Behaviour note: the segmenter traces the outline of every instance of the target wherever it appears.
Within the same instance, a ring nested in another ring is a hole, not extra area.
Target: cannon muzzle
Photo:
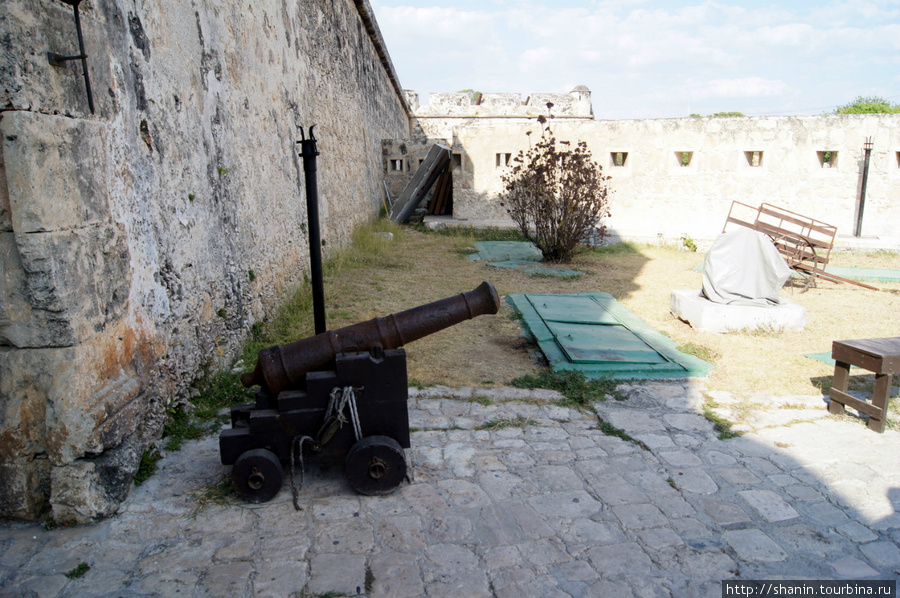
[[[367,351],[377,347],[384,349],[394,349],[479,315],[498,313],[500,303],[499,296],[493,285],[484,282],[473,290],[394,314],[359,323],[287,344],[270,347],[260,351],[255,371],[241,375],[241,383],[247,387],[257,384],[276,394],[282,391],[304,388],[306,373],[328,367],[338,355],[349,350]]]

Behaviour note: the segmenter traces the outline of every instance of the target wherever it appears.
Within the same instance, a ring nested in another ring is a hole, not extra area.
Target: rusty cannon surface
[[[498,313],[500,299],[493,285],[485,281],[474,290],[398,313],[315,335],[289,344],[261,349],[255,369],[240,378],[246,387],[258,386],[255,403],[235,406],[231,411],[231,428],[222,431],[219,438],[221,462],[233,466],[232,479],[236,493],[248,502],[266,502],[275,496],[283,485],[285,463],[303,462],[304,449],[323,457],[345,457],[345,471],[350,485],[360,494],[385,494],[394,490],[407,476],[405,449],[410,448],[406,354],[402,346],[479,315]]]

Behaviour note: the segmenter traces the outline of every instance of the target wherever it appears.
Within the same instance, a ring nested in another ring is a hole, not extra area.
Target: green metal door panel
[[[537,312],[544,321],[565,322],[587,324],[621,324],[618,320],[593,298],[589,296],[528,294],[527,297]]]
[[[612,377],[618,379],[649,379],[706,376],[713,366],[695,357],[678,352],[675,342],[659,333],[621,305],[609,294],[597,292],[567,295],[529,294],[510,294],[506,299],[521,315],[523,325],[539,345],[553,370],[572,370],[581,372],[590,378]]]
[[[546,322],[556,341],[573,363],[593,363],[616,362],[639,364],[663,364],[668,362],[660,354],[627,328],[617,325],[589,325],[555,322]]]

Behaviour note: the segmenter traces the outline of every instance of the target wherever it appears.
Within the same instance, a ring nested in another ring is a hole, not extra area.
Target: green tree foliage
[[[459,93],[465,93],[469,94],[471,105],[479,105],[483,94],[483,92],[471,89],[465,89],[458,92]]]
[[[855,100],[834,110],[834,114],[861,114],[884,113],[900,113],[900,104],[891,104],[887,99],[877,96],[857,96]]]
[[[543,115],[538,120],[543,127],[540,140],[527,152],[520,151],[508,173],[502,177],[505,192],[501,202],[525,237],[540,249],[546,262],[565,262],[571,260],[580,243],[588,237],[602,237],[606,235],[605,227],[599,225],[602,218],[609,215],[609,177],[603,175],[601,166],[593,160],[585,142],[581,141],[574,145],[567,141],[557,141]]]

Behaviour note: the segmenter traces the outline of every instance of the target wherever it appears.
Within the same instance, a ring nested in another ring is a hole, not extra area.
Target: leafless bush
[[[541,250],[545,262],[569,262],[582,242],[589,238],[596,240],[606,235],[605,227],[600,225],[601,219],[609,215],[609,176],[604,176],[600,165],[592,159],[592,155],[584,141],[580,141],[573,147],[569,141],[557,141],[544,117],[538,117],[543,128],[540,140],[526,152],[521,152],[514,158],[512,168],[502,178],[505,192],[501,203],[516,223],[522,234]]]

